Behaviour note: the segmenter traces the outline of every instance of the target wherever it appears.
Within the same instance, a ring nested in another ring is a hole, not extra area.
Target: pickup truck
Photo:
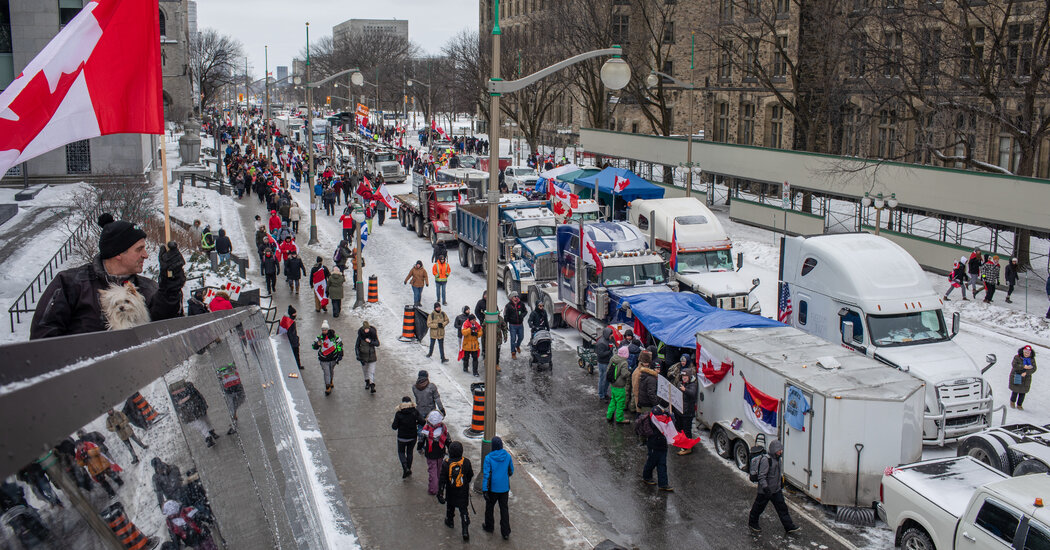
[[[455,184],[438,184],[430,182],[417,186],[414,192],[394,196],[401,204],[398,215],[401,224],[411,231],[415,231],[418,236],[430,240],[432,245],[440,241],[455,241],[456,237],[451,228],[450,220],[459,204],[466,202],[469,191],[465,185]]]
[[[1050,498],[1050,475],[1032,475],[1012,478],[968,456],[930,460],[888,469],[883,477],[877,512],[894,532],[894,545],[910,550],[1029,550],[1050,548],[1050,512],[1043,507],[1043,498]]]

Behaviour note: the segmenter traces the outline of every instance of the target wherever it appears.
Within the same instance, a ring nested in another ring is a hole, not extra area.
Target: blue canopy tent
[[[636,199],[656,199],[663,198],[665,189],[648,181],[629,170],[620,168],[609,167],[596,174],[576,178],[573,183],[578,186],[593,189],[597,183],[599,195],[598,200],[607,204],[613,204],[614,213],[625,212],[627,204]],[[629,182],[628,186],[620,192],[614,192],[614,185],[617,177],[626,178]],[[615,219],[622,219],[622,217],[613,215]]]
[[[756,315],[737,311],[727,311],[710,305],[696,294],[683,292],[675,293],[661,293],[641,294],[623,298],[622,303],[628,303],[632,312],[641,322],[653,337],[670,346],[691,349],[695,347],[695,337],[698,332],[734,328],[781,327],[782,323]]]

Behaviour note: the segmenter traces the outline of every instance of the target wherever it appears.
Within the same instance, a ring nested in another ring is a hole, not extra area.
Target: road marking
[[[784,499],[793,512],[804,518],[826,534],[850,550],[860,550],[857,546],[842,536],[832,530],[810,514],[801,506],[788,499]]]

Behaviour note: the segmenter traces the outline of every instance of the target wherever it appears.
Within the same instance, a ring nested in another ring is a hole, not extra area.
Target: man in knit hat
[[[118,315],[124,313],[124,309],[105,311],[101,293],[114,292],[135,307],[148,311],[148,322],[182,316],[182,291],[186,278],[183,270],[184,260],[174,241],[160,247],[158,258],[160,272],[158,281],[141,276],[144,262],[148,257],[146,246],[146,234],[138,225],[125,221],[115,221],[109,213],[99,216],[98,223],[102,228],[99,244],[99,252],[90,263],[62,271],[51,282],[40,297],[30,328],[30,339],[36,339],[101,331],[111,328],[125,328],[129,323]]]

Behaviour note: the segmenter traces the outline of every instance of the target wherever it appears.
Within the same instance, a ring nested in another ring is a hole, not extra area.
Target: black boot
[[[214,439],[210,436],[207,436],[205,440],[207,447],[211,447],[215,445],[215,443]]]
[[[219,434],[218,436],[213,429],[209,431],[210,436],[215,440],[216,440],[219,438]]]
[[[464,541],[469,541],[469,524],[470,522],[468,517],[464,514],[461,519],[462,527],[462,535]]]

